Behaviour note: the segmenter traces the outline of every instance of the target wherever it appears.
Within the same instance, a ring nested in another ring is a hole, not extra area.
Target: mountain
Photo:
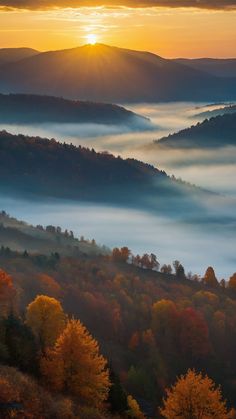
[[[5,65],[0,68],[0,92],[5,93],[26,93],[59,96],[71,99],[112,102],[116,103],[173,101],[190,100],[203,101],[230,100],[236,97],[236,84],[235,79],[226,79],[215,77],[203,72],[147,52],[141,52],[98,44],[93,46],[87,45],[78,48],[56,51],[44,52],[17,62]]]
[[[216,59],[206,58],[192,59],[181,58],[173,60],[177,63],[186,65],[193,69],[203,71],[215,76],[220,77],[236,77],[236,60],[235,58],[229,59]]]
[[[194,119],[195,117],[200,118],[198,117],[205,118],[209,118],[219,116],[219,115],[230,114],[236,113],[236,105],[232,104],[233,105],[223,106],[221,106],[223,107],[212,110],[210,110],[198,113],[194,115]]]
[[[83,255],[90,255],[107,254],[110,252],[107,248],[96,245],[95,241],[81,240],[74,237],[73,232],[62,231],[60,227],[48,226],[44,228],[43,226],[39,225],[35,227],[26,223],[9,216],[4,210],[0,214],[0,247],[4,246],[16,251],[25,251],[33,253],[49,254],[54,253],[60,253],[60,255],[77,257]]]
[[[121,124],[133,126],[133,128],[142,125],[150,128],[151,125],[149,120],[123,108],[116,105],[77,101],[72,101],[54,97],[34,95],[14,94],[4,95],[0,93],[0,123],[42,123],[46,122],[69,123],[87,123],[110,124]]]
[[[39,54],[39,51],[29,48],[3,48],[1,49],[0,50],[0,66],[7,63],[14,63],[23,59],[35,56],[35,55]]]
[[[153,271],[149,255],[131,257],[127,264],[127,248],[118,249],[109,256],[88,257],[81,255],[70,257],[17,253],[5,248],[0,248],[1,284],[1,307],[10,307],[10,317],[1,319],[1,330],[0,339],[2,364],[11,366],[12,384],[14,391],[22,384],[21,403],[31,395],[29,376],[20,381],[13,366],[40,380],[41,385],[46,382],[39,377],[39,340],[33,346],[31,335],[26,328],[24,314],[28,305],[38,296],[48,296],[59,300],[66,314],[80,320],[98,341],[101,352],[108,360],[114,374],[122,377],[122,385],[128,395],[132,390],[132,395],[140,401],[148,418],[157,418],[156,412],[166,394],[166,388],[172,384],[175,377],[183,374],[190,368],[195,368],[221,383],[223,393],[233,407],[236,403],[235,386],[236,365],[235,360],[236,332],[236,296],[234,274],[231,288],[224,280],[218,284],[213,268],[208,268],[207,273],[202,279],[196,275],[188,274],[188,280],[185,276],[184,269],[178,260],[174,262],[175,271],[170,265],[158,266]],[[47,409],[49,396],[40,390],[39,395],[34,390],[32,394],[33,406],[37,400],[36,409],[27,416],[38,418],[39,407],[41,417],[50,418],[78,418],[78,415],[68,415],[55,391],[52,393],[55,401],[52,409]],[[129,415],[106,415],[104,404],[100,415],[90,408],[81,416],[82,406],[79,410],[79,417],[88,419],[129,417]],[[123,400],[120,384],[111,400]],[[24,405],[24,416],[31,404],[27,401]],[[75,402],[80,401],[79,397],[73,397],[73,413]],[[42,397],[45,414],[39,402]],[[10,299],[14,291],[14,307]],[[149,406],[153,407],[153,414],[149,414]],[[0,372],[2,377],[3,368],[1,364]],[[46,318],[45,325],[51,320]],[[67,404],[69,395],[66,391]]]
[[[185,129],[156,141],[154,142],[159,146],[165,147],[182,148],[208,148],[223,147],[228,145],[232,146],[236,146],[236,113],[221,115],[204,120],[203,122],[189,128]]]
[[[54,139],[50,140],[37,137],[28,137],[21,135],[16,136],[3,131],[0,135],[0,157],[1,161],[0,170],[0,193],[16,196],[25,196],[38,200],[45,199],[51,197],[63,199],[71,199],[82,202],[95,202],[105,204],[121,205],[126,207],[143,209],[183,215],[181,211],[187,211],[188,216],[192,211],[198,214],[202,203],[192,205],[192,198],[210,196],[208,192],[171,178],[164,172],[152,166],[133,159],[123,159],[107,153],[97,153],[92,149],[77,147],[70,144],[56,142]]]

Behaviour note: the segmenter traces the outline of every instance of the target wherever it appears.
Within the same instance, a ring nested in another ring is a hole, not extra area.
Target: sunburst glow
[[[97,36],[94,34],[88,34],[86,37],[89,44],[94,45],[97,43]]]

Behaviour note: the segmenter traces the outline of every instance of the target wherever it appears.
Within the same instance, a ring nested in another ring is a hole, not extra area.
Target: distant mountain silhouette
[[[236,105],[229,105],[227,106],[223,106],[220,108],[212,110],[201,112],[194,115],[194,117],[209,118],[221,115],[227,114],[231,114],[236,113]]]
[[[11,63],[19,61],[23,59],[31,57],[35,55],[39,54],[39,51],[29,48],[4,48],[0,49],[0,66],[7,63]]]
[[[236,113],[221,115],[204,120],[203,122],[189,128],[180,131],[176,133],[155,141],[158,146],[166,147],[181,148],[208,148],[223,147],[229,145],[236,146]]]
[[[22,60],[16,63],[11,63],[0,67],[0,92],[5,93],[26,93],[59,96],[72,99],[112,102],[118,103],[196,100],[203,101],[230,100],[236,97],[236,79],[225,79],[215,77],[203,72],[147,52],[135,51],[98,44],[96,45],[86,45],[82,47],[58,51],[45,52]]]
[[[149,120],[123,108],[116,105],[77,101],[73,101],[55,97],[32,95],[15,94],[5,95],[0,94],[0,123],[42,123],[47,122],[70,123],[86,123],[109,124],[121,124],[135,127],[140,126],[150,128],[151,125]]]
[[[175,62],[186,65],[194,69],[206,72],[215,76],[220,77],[236,77],[236,60],[235,58],[229,59],[218,59],[206,58],[192,59],[181,58],[173,60],[175,61]]]

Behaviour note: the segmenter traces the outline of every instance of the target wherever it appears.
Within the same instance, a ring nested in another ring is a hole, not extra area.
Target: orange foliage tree
[[[236,291],[236,273],[234,273],[230,278],[228,284],[229,289]]]
[[[32,330],[39,342],[41,349],[44,350],[45,348],[54,344],[57,338],[64,328],[65,324],[66,317],[59,301],[51,297],[41,295],[36,297],[34,301],[28,305],[26,315],[26,323]]]
[[[13,308],[13,301],[16,293],[13,284],[11,276],[6,273],[5,271],[1,270],[0,271],[0,315],[3,316],[7,316]]]
[[[41,361],[41,370],[43,375],[51,388],[58,391],[63,391],[73,396],[78,397],[79,401],[90,406],[99,407],[107,398],[110,385],[109,378],[109,374],[106,368],[106,361],[103,356],[99,354],[99,347],[97,342],[89,333],[79,320],[72,319],[67,324],[64,330],[57,340],[53,348],[47,350],[46,354]]]
[[[170,419],[174,419],[178,418],[183,419],[200,419],[198,418],[207,419],[229,419],[231,416],[227,410],[225,400],[223,402],[220,388],[215,386],[215,383],[208,377],[197,373],[193,370],[189,370],[185,376],[181,376],[177,381],[174,386],[167,390],[167,398],[163,400],[164,406],[159,410],[163,418]]]
[[[139,405],[135,399],[130,395],[128,395],[127,399],[129,411],[128,409],[128,416],[137,419],[145,419],[145,417],[142,412]]]
[[[213,268],[212,267],[208,267],[206,271],[203,279],[202,282],[206,285],[214,288],[219,286],[219,284],[215,275],[215,272]]]

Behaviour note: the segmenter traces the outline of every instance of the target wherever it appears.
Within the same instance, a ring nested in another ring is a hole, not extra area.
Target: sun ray
[[[97,42],[97,36],[94,34],[88,34],[86,37],[88,44],[93,45],[95,45]]]

